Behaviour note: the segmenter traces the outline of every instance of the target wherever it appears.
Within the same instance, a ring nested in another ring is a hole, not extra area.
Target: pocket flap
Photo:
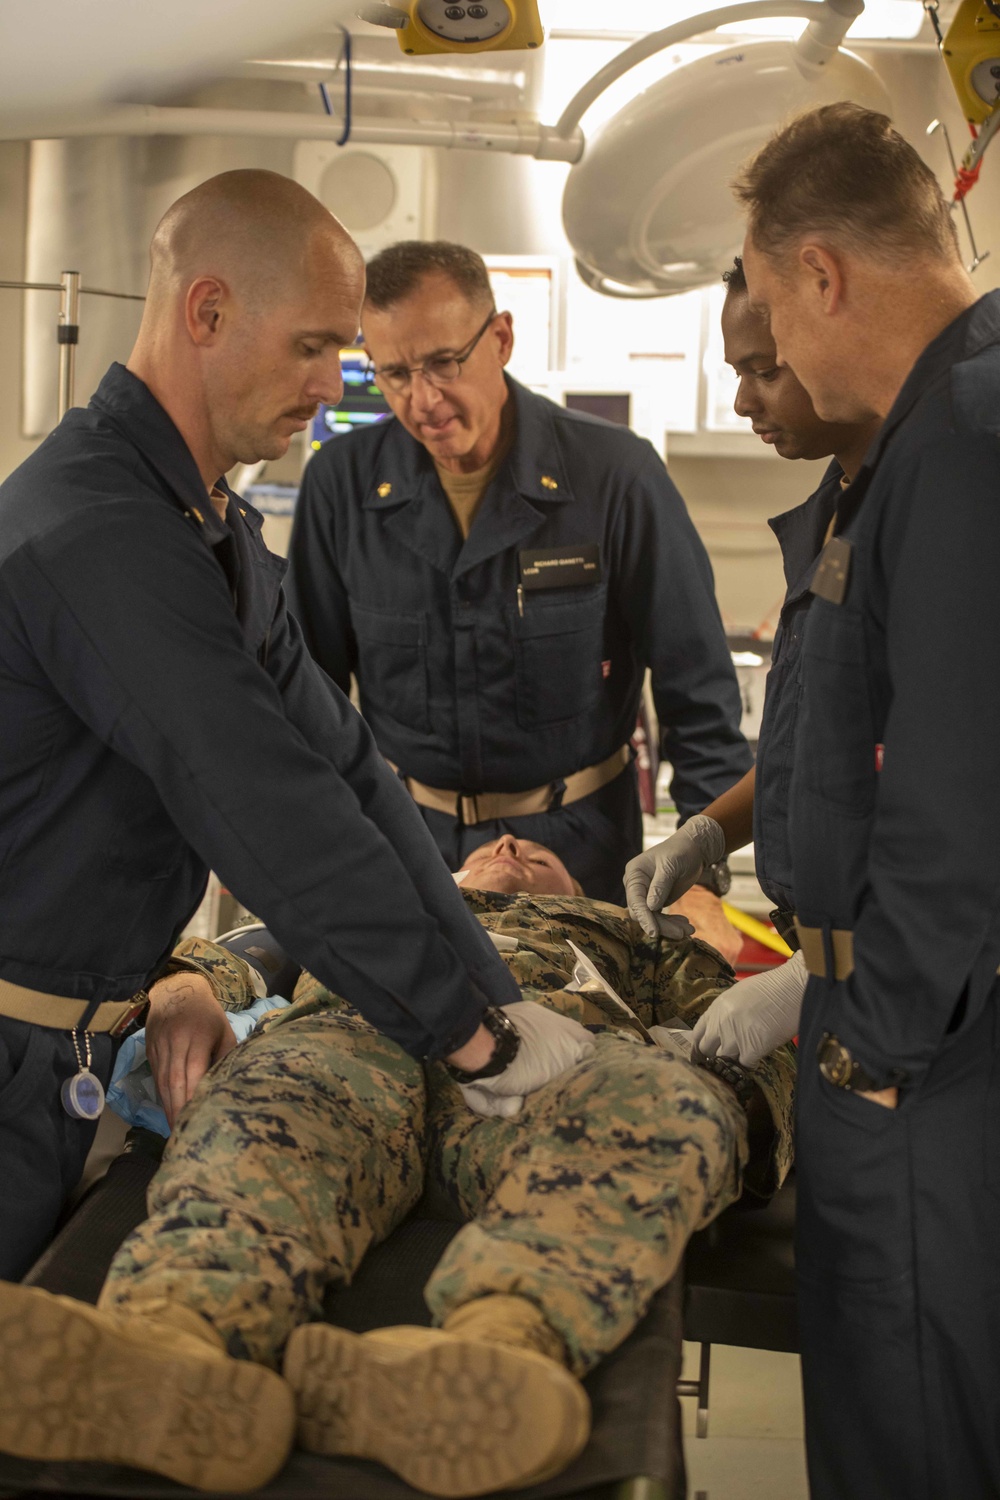
[[[378,644],[416,647],[425,643],[426,633],[426,616],[420,613],[399,613],[374,610],[351,602],[350,609],[353,626],[358,638]]]
[[[510,611],[516,635],[521,639],[568,634],[591,629],[596,625],[603,625],[606,590],[602,587],[597,589],[588,589],[584,598],[568,599],[564,601],[539,603],[536,595],[532,600],[526,597],[523,616],[515,610]]]

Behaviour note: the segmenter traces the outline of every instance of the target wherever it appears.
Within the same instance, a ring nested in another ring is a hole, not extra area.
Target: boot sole
[[[0,1283],[0,1363],[5,1385],[0,1411],[0,1451],[22,1458],[49,1461],[99,1461],[149,1470],[195,1488],[234,1491],[251,1490],[267,1482],[282,1466],[292,1446],[295,1419],[292,1393],[279,1377],[263,1367],[221,1356],[158,1352],[154,1337],[146,1345],[101,1323],[93,1309],[29,1288]]]
[[[366,1458],[381,1462],[415,1488],[440,1497],[471,1497],[499,1489],[524,1487],[559,1473],[586,1445],[590,1424],[589,1403],[580,1383],[553,1361],[507,1346],[451,1337],[413,1349],[391,1347],[328,1325],[313,1324],[297,1329],[288,1345],[283,1374],[297,1396],[299,1445],[317,1454]]]

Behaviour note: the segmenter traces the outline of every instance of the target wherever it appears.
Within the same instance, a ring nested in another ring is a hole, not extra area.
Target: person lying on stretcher
[[[719,954],[694,937],[651,937],[622,909],[579,896],[545,853],[520,846],[486,850],[464,879],[463,894],[517,979],[522,999],[505,1010],[506,1023],[561,1064],[540,1088],[515,1058],[491,1079],[468,1081],[439,1061],[420,1063],[305,972],[296,983],[291,1002],[219,1059],[181,1110],[149,1197],[150,1216],[118,1251],[96,1309],[28,1287],[0,1285],[0,1352],[8,1392],[0,1408],[0,1450],[37,1460],[92,1459],[140,1467],[201,1488],[237,1492],[268,1482],[296,1442],[313,1452],[376,1459],[428,1494],[459,1497],[539,1482],[566,1466],[587,1443],[590,1409],[581,1378],[624,1340],[677,1268],[688,1239],[745,1190],[767,1194],[790,1165],[794,1054],[783,1047],[748,1070],[722,1062],[720,1075],[692,1062],[690,1026],[734,980]],[[369,1247],[384,1240],[420,1201],[463,1222],[424,1289],[435,1327],[386,1328],[358,1336],[322,1321],[325,1294],[350,1280]],[[258,999],[250,965],[221,944],[189,938],[176,951],[182,970],[162,981],[159,994],[221,1021]],[[481,889],[508,867],[510,890]]]
[[[157,986],[145,1032],[127,1043],[117,1061],[109,1093],[109,1103],[132,1124],[141,1124],[165,1135],[207,1068],[248,1035],[253,1021],[248,1017],[231,1027],[216,1006],[179,974],[172,983]],[[463,888],[554,895],[582,895],[581,889],[559,856],[543,844],[507,835],[477,847],[455,878]],[[667,936],[695,935],[717,950],[731,964],[740,948],[740,936],[722,914],[721,902],[709,891],[697,887],[687,893],[683,904],[660,916],[661,928]],[[255,1009],[259,1013],[269,1008],[260,1004]]]

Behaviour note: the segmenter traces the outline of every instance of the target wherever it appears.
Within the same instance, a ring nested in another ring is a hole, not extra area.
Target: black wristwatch
[[[731,889],[732,878],[728,863],[724,859],[712,865],[703,867],[700,875],[696,883],[707,889],[719,898],[724,897]]]
[[[696,1050],[691,1056],[694,1063],[719,1077],[733,1088],[739,1102],[744,1109],[748,1108],[756,1090],[757,1084],[752,1074],[737,1060],[717,1055],[708,1057]]]
[[[482,1022],[494,1037],[496,1044],[489,1060],[483,1067],[475,1071],[464,1070],[450,1063],[444,1064],[452,1078],[460,1084],[467,1084],[497,1076],[513,1062],[518,1053],[522,1036],[502,1008],[488,1007],[481,1017]]]
[[[905,1080],[905,1076],[895,1072],[888,1080],[877,1080],[860,1064],[854,1060],[848,1048],[832,1033],[824,1032],[817,1049],[817,1055],[820,1073],[825,1080],[835,1087],[854,1092],[877,1092],[889,1087],[897,1086]]]

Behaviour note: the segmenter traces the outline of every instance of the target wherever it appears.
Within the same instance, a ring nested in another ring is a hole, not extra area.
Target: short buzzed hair
[[[311,245],[319,242],[336,248],[346,269],[361,268],[361,254],[340,222],[305,188],[286,176],[264,169],[234,169],[205,180],[169,206],[156,228],[150,245],[151,297],[170,284],[183,285],[199,274],[219,274],[237,278],[244,292],[268,300],[284,294],[300,275]]]
[[[867,255],[886,259],[917,255],[952,261],[959,252],[954,222],[935,175],[884,115],[844,101],[804,113],[776,135],[744,166],[734,185],[735,194],[748,210],[750,238],[762,253],[779,259],[805,237],[814,233]]]
[[[488,272],[482,257],[470,248],[448,241],[411,241],[398,242],[377,253],[367,265],[366,302],[381,311],[412,295],[426,274],[448,275],[472,306],[493,306],[493,294]]]

